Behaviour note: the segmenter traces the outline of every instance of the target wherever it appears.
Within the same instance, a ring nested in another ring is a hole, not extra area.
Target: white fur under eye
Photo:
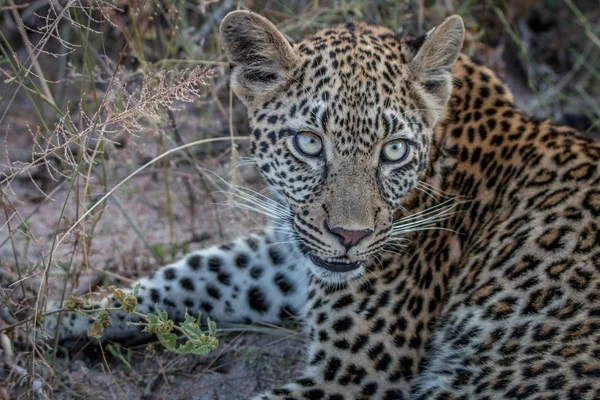
[[[396,139],[385,144],[382,150],[382,157],[384,161],[393,162],[397,162],[405,158],[408,153],[408,146],[406,142],[402,139]]]
[[[300,152],[309,156],[318,156],[321,152],[323,148],[323,143],[319,136],[311,132],[304,131],[296,134],[294,138],[295,145]]]

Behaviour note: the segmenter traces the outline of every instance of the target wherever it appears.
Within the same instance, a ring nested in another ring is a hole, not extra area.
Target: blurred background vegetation
[[[464,51],[496,70],[512,88],[517,104],[531,114],[575,127],[587,135],[596,136],[600,130],[600,0],[335,0],[289,1],[175,0],[0,0],[0,345],[4,368],[0,378],[0,398],[21,395],[72,397],[102,393],[102,384],[114,387],[116,380],[110,370],[133,361],[117,349],[91,376],[109,378],[82,378],[74,368],[61,364],[55,347],[36,345],[28,338],[39,329],[31,315],[44,315],[48,301],[61,302],[72,293],[82,294],[104,283],[127,285],[138,277],[192,249],[219,242],[260,226],[261,218],[218,206],[226,199],[218,178],[255,188],[263,187],[247,156],[245,141],[232,138],[248,134],[245,110],[228,88],[228,65],[218,45],[218,23],[228,11],[243,8],[265,15],[293,40],[339,22],[354,19],[384,25],[406,35],[420,35],[453,13],[463,16],[468,31]],[[135,398],[152,388],[160,374],[139,362],[127,376],[136,375],[131,388],[123,381],[111,395]],[[269,384],[283,379],[295,369],[269,369],[263,360],[256,379]],[[176,373],[187,359],[174,357],[161,372]],[[247,362],[252,345],[238,349],[233,362]],[[215,371],[215,360],[202,371]],[[222,372],[222,385],[233,372]],[[198,140],[197,145],[177,149]],[[282,358],[286,350],[276,347]]]

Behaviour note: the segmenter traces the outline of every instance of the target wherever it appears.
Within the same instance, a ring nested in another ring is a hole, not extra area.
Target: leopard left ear
[[[420,42],[420,46],[410,63],[410,67],[414,75],[415,81],[419,83],[425,95],[433,101],[432,107],[444,107],[448,101],[452,88],[452,76],[451,71],[459,56],[464,40],[465,30],[462,18],[458,14],[448,18],[439,26],[428,32]]]

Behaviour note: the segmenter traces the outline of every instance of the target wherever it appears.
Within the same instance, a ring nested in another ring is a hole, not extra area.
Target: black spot
[[[250,249],[254,251],[257,251],[259,247],[259,243],[256,239],[251,237],[251,238],[246,239],[246,242]]]
[[[308,400],[321,400],[324,398],[325,394],[323,390],[319,389],[313,389],[306,392],[305,393],[303,397]]]
[[[318,334],[319,338],[319,342],[321,342],[321,343],[329,341],[329,335],[327,331],[325,330],[320,330]]]
[[[202,302],[200,305],[201,308],[206,312],[210,313],[212,311],[213,307],[210,303],[206,302]]]
[[[239,253],[235,259],[235,263],[237,267],[242,269],[247,267],[249,263],[249,258],[247,254],[243,253],[240,254]]]
[[[384,400],[405,400],[406,398],[402,392],[398,389],[390,389],[385,392],[383,399]]]
[[[272,247],[270,248],[269,249],[269,256],[271,260],[274,265],[280,265],[285,259],[278,251],[276,248]]]
[[[356,337],[351,349],[352,353],[356,353],[366,345],[369,339],[369,337],[365,334]]]
[[[199,255],[193,255],[189,257],[187,261],[188,264],[191,269],[196,271],[200,269],[202,262],[202,257]]]
[[[367,382],[363,387],[362,394],[367,395],[374,395],[376,392],[378,388],[378,387],[377,383],[373,382]]]
[[[387,370],[392,360],[391,356],[387,353],[384,353],[380,360],[377,362],[376,367],[377,370],[383,371]]]
[[[296,383],[297,383],[303,387],[313,387],[316,385],[314,380],[310,378],[301,378],[296,381]]]
[[[208,260],[208,262],[209,270],[213,272],[219,272],[220,268],[222,264],[222,260],[220,257],[216,256],[211,256]]]
[[[347,316],[339,319],[333,324],[333,328],[337,333],[344,332],[348,330],[352,327],[353,323],[353,319],[351,317]]]
[[[281,273],[277,273],[274,278],[274,283],[279,287],[280,291],[284,294],[286,294],[293,291],[294,290],[294,286],[287,279],[285,275]]]
[[[373,346],[369,349],[367,353],[370,359],[373,360],[380,354],[384,351],[384,347],[383,343],[379,342]]]
[[[209,296],[215,298],[215,299],[219,299],[221,298],[221,294],[218,288],[212,285],[207,285],[206,289]]]
[[[155,303],[159,302],[160,300],[160,295],[158,290],[154,288],[152,288],[150,292],[152,301]]]
[[[550,391],[557,391],[562,390],[567,383],[567,381],[564,375],[560,374],[552,376],[551,376],[547,378],[546,389]]]
[[[354,302],[354,296],[350,294],[346,294],[337,300],[332,306],[333,309],[341,309],[346,307]]]
[[[288,320],[294,320],[295,318],[298,314],[296,310],[292,307],[288,305],[284,306],[281,306],[278,315],[279,319],[283,321]]]
[[[167,307],[176,308],[177,306],[173,301],[167,298],[166,297],[163,301],[163,302]]]
[[[235,244],[231,242],[229,243],[221,244],[219,247],[219,249],[224,251],[228,251],[232,250],[235,246]]]
[[[195,289],[194,285],[191,279],[190,279],[186,277],[180,280],[180,284],[183,289],[189,291],[194,291]]]
[[[263,314],[268,311],[269,306],[267,302],[266,298],[263,292],[257,287],[252,287],[248,292],[248,302],[251,308],[261,314]]]
[[[189,298],[186,298],[184,301],[184,306],[188,308],[193,308],[195,304],[193,300]]]
[[[325,351],[321,350],[319,350],[315,355],[310,362],[310,365],[315,365],[319,364],[323,361],[326,356],[326,355]]]
[[[264,269],[258,266],[255,266],[250,269],[250,276],[254,279],[259,279],[262,275],[264,271],[262,270]]]
[[[330,381],[334,380],[337,373],[341,365],[341,362],[339,358],[333,357],[328,361],[328,362],[325,368],[324,375],[324,380],[326,381]]]
[[[175,268],[171,267],[164,269],[163,275],[165,280],[172,281],[172,280],[176,279],[176,273]]]
[[[480,89],[480,95],[485,98],[485,97],[489,97],[490,93],[490,91],[488,87],[486,86],[482,86]]]
[[[218,274],[218,279],[223,285],[228,286],[230,285],[230,278],[231,278],[230,274],[223,272],[222,272]]]

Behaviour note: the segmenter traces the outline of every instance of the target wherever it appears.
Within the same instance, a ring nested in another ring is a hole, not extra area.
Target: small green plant
[[[147,322],[135,323],[130,324],[144,326],[143,331],[152,334],[156,334],[162,345],[168,350],[180,354],[187,354],[204,355],[217,348],[218,342],[215,336],[216,332],[216,323],[207,318],[208,328],[208,334],[206,334],[200,329],[199,319],[192,316],[186,313],[184,322],[180,323],[178,327],[173,321],[169,319],[165,310],[161,311],[156,307],[157,314],[149,313],[142,317]],[[183,342],[177,345],[177,335],[175,331],[183,335]]]
[[[106,346],[109,353],[120,361],[122,365],[122,370],[128,375],[132,375],[135,371],[134,367],[131,365],[131,361],[133,353],[131,350],[127,350],[124,354],[121,347],[114,344],[110,344]]]
[[[200,319],[190,315],[186,312],[184,321],[177,324],[169,318],[165,310],[161,310],[155,305],[156,314],[152,313],[147,314],[136,311],[139,288],[139,283],[130,295],[114,286],[108,287],[115,299],[120,303],[119,307],[112,308],[106,307],[98,309],[87,309],[85,300],[78,297],[72,296],[66,304],[66,308],[84,315],[93,319],[92,326],[88,332],[88,336],[100,339],[110,322],[110,313],[118,311],[125,312],[132,316],[139,318],[140,322],[128,322],[128,324],[143,327],[142,331],[151,334],[155,334],[162,345],[168,350],[177,354],[186,354],[205,355],[218,347],[218,341],[215,336],[217,327],[215,322],[207,318],[208,332],[201,331]],[[181,341],[177,340],[181,335]]]

